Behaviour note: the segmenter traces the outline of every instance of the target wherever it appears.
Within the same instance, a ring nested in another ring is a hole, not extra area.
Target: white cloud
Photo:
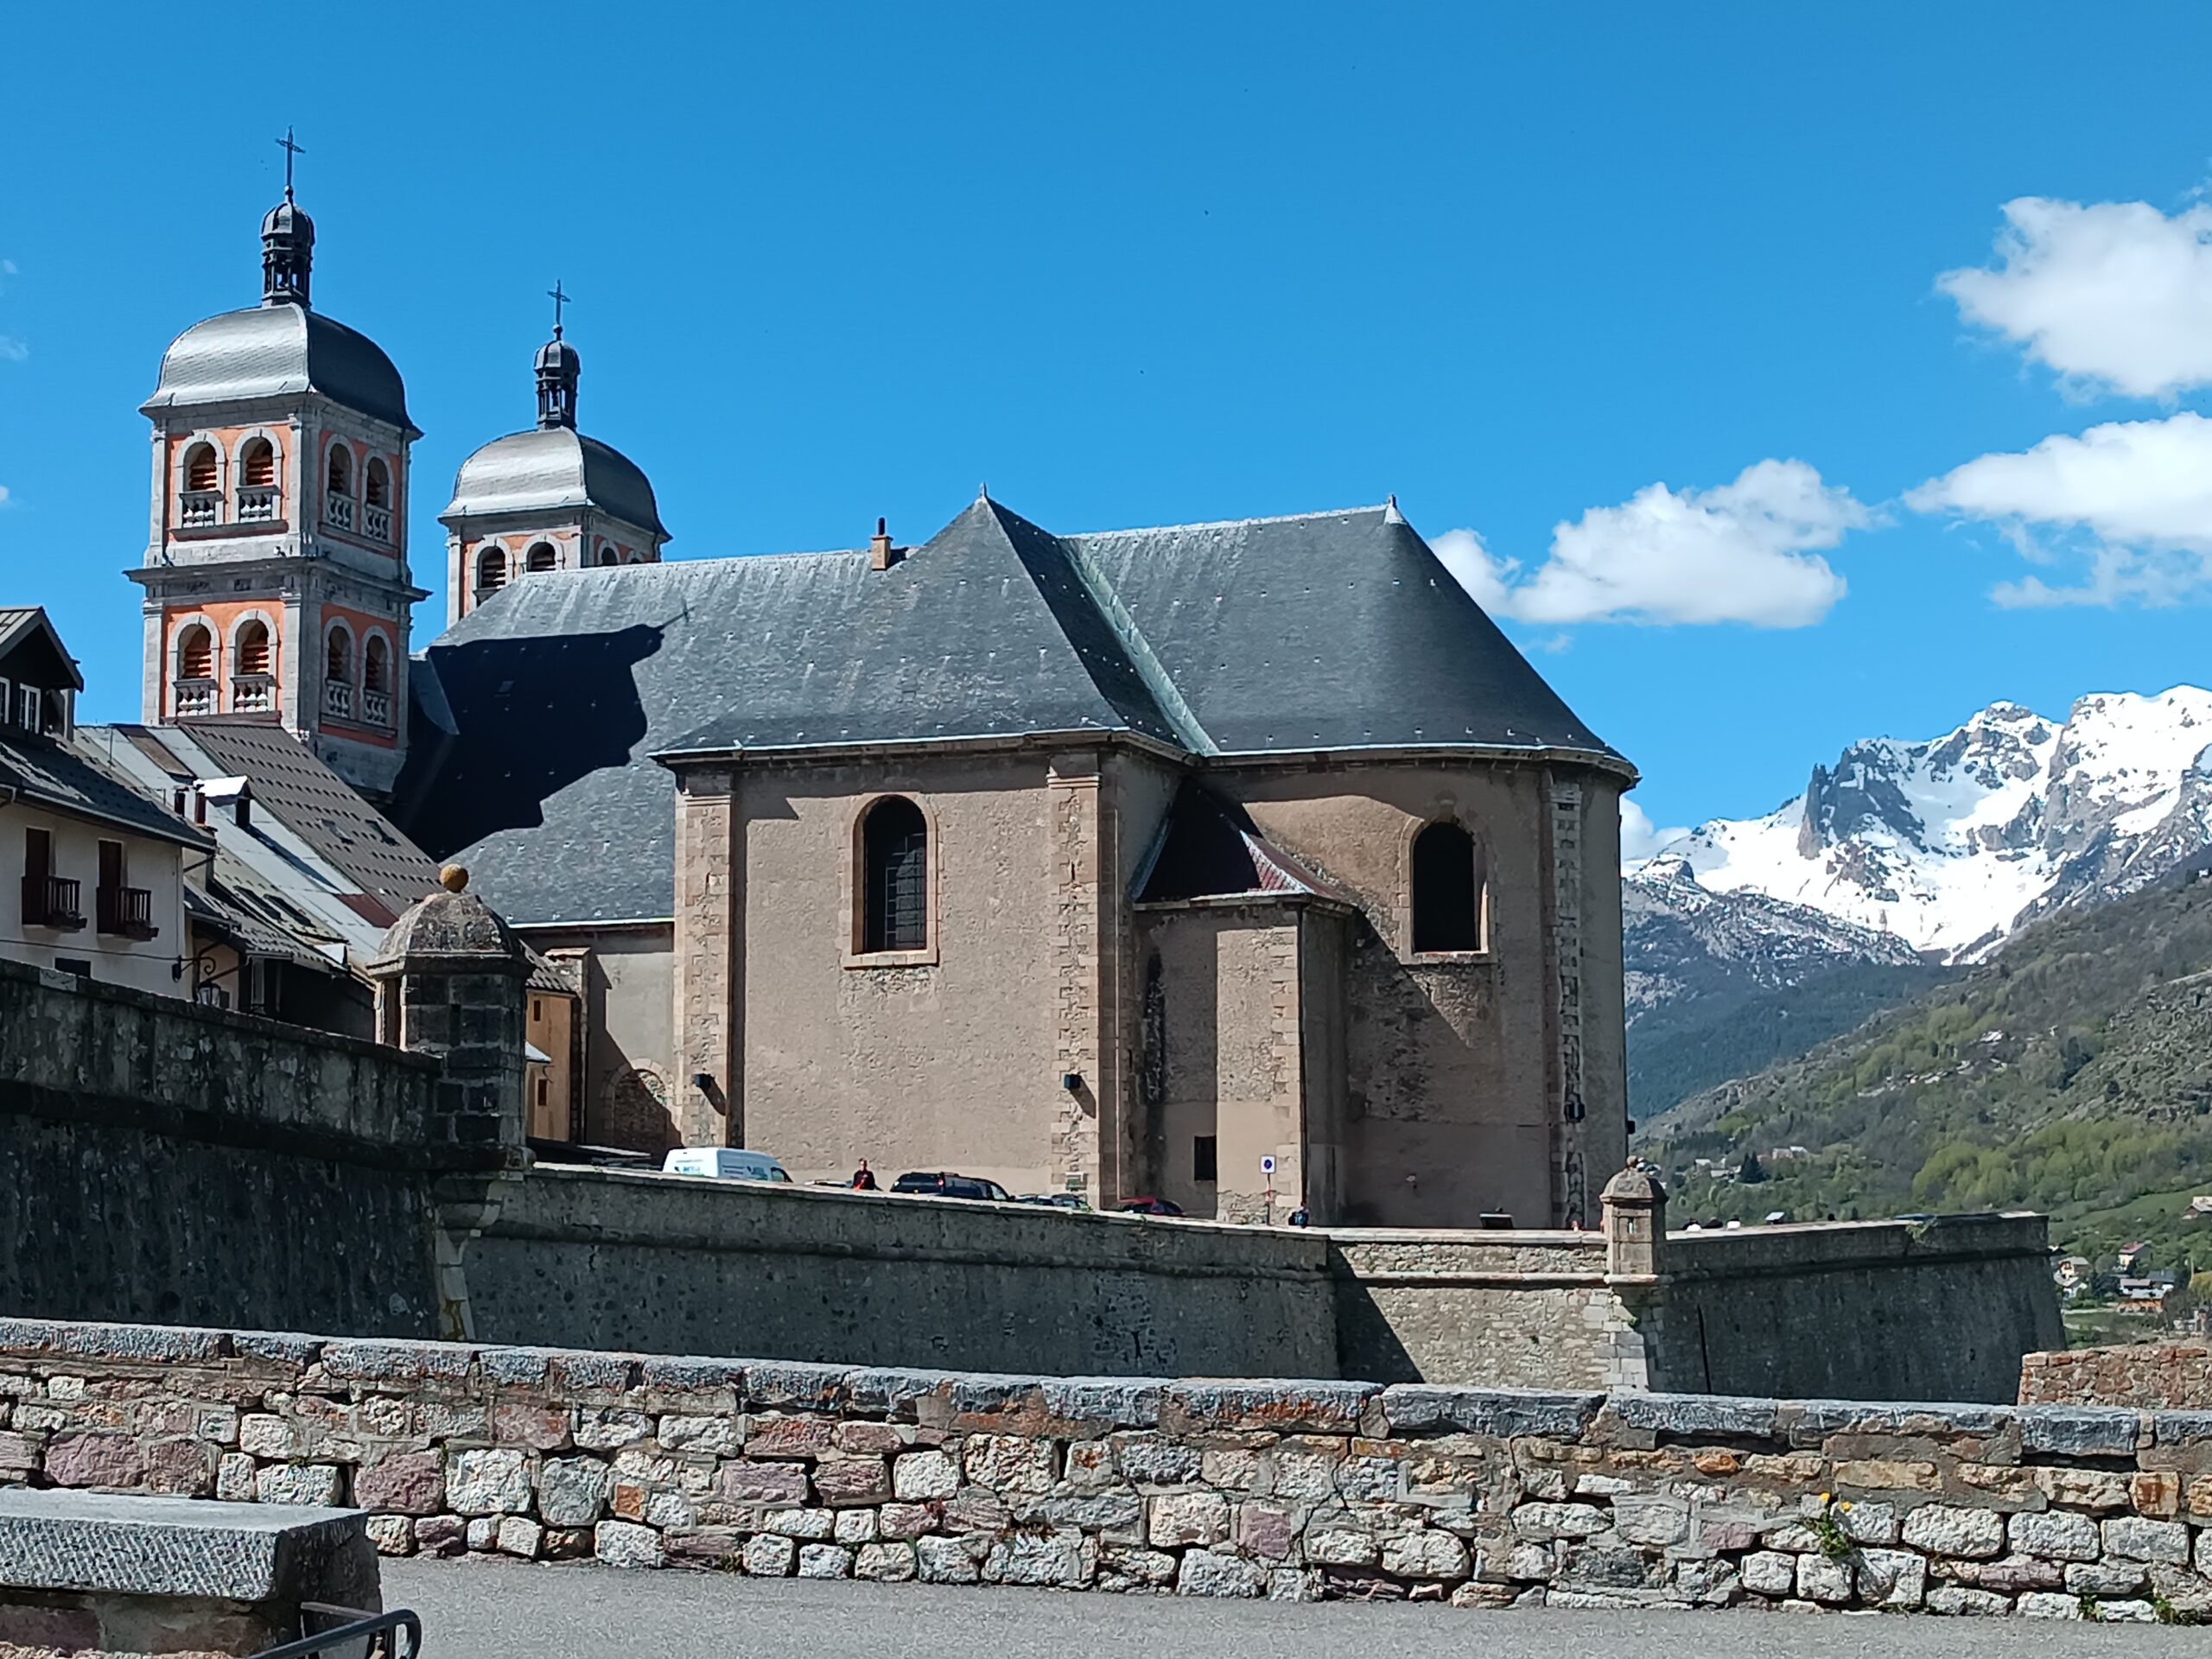
[[[2079,581],[2062,576],[2056,585],[2034,574],[1993,588],[1992,598],[2007,607],[2175,603],[2212,586],[2212,420],[2184,411],[2163,420],[2101,424],[2076,436],[2055,434],[2023,453],[1985,454],[1908,493],[1906,503],[1918,512],[1947,514],[1993,525],[2031,563],[2079,572]]]
[[[1764,460],[1748,467],[1732,483],[1710,489],[1675,491],[1656,482],[1619,505],[1587,510],[1578,521],[1557,524],[1546,561],[1524,577],[1519,561],[1493,556],[1472,530],[1450,531],[1433,543],[1440,558],[1475,599],[1495,615],[1552,626],[1601,621],[1656,623],[1741,623],[1766,627],[1796,627],[1819,622],[1845,594],[1847,584],[1814,550],[1833,548],[1849,531],[1872,525],[1875,516],[1845,489],[1825,485],[1814,467],[1796,460]]]
[[[2005,205],[2005,228],[1996,239],[1997,266],[1948,270],[1936,285],[1956,302],[1966,320],[1999,332],[2069,380],[2140,397],[2170,398],[2177,392],[2212,384],[2212,204],[2201,204],[2170,216],[2145,202],[2082,204],[2029,196]]]
[[[1668,843],[1688,833],[1687,827],[1657,828],[1643,808],[1632,799],[1624,798],[1621,803],[1620,847],[1624,866],[1647,859]]]
[[[29,348],[25,342],[16,337],[0,334],[0,359],[16,361],[24,360],[29,356]]]

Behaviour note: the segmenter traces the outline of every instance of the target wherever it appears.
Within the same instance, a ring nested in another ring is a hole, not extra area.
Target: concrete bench
[[[375,1611],[380,1605],[379,1569],[361,1511],[226,1503],[54,1490],[0,1489],[0,1652],[46,1656],[164,1655],[177,1659],[253,1655],[312,1633],[302,1616],[308,1603]],[[327,1629],[332,1618],[310,1619],[314,1630]]]

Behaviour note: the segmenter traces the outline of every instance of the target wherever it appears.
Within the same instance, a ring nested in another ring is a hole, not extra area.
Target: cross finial
[[[285,188],[285,197],[288,202],[293,200],[294,194],[294,165],[296,156],[304,153],[304,148],[295,142],[293,128],[289,124],[283,138],[274,142],[287,152]]]
[[[563,336],[563,307],[570,301],[570,296],[567,296],[558,278],[553,289],[547,290],[547,296],[553,300],[555,311],[554,335],[556,340]]]

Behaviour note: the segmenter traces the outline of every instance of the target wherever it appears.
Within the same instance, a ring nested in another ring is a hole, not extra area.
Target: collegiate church
[[[1599,1184],[1625,1157],[1618,803],[1635,771],[1581,723],[1444,569],[1395,505],[1100,534],[1056,533],[982,494],[918,545],[877,533],[852,551],[662,562],[668,535],[644,471],[577,427],[581,359],[559,326],[536,359],[537,423],[470,455],[447,504],[448,627],[416,653],[407,532],[414,438],[401,377],[382,349],[311,305],[315,229],[289,187],[263,225],[263,302],[195,324],[168,348],[152,397],[156,492],[143,586],[145,721],[251,721],[289,731],[432,853],[460,862],[521,934],[582,983],[571,1138],[652,1151],[682,1143],[760,1147],[804,1179],[941,1167],[1104,1204],[1153,1194],[1201,1216],[1412,1226],[1592,1224]]]

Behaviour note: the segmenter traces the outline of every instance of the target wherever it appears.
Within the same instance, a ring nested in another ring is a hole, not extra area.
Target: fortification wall
[[[2024,1355],[2063,1340],[2043,1217],[1956,1217],[1926,1224],[1886,1222],[1668,1233],[1656,1279],[1644,1283],[1609,1271],[1607,1240],[1598,1233],[1347,1231],[1332,1233],[1348,1291],[1338,1302],[1340,1374],[1395,1381],[1885,1399],[1940,1398],[2003,1402],[2015,1398]]]
[[[432,1243],[431,1173],[482,1160],[441,1133],[435,1063],[388,1048],[0,960],[0,1310],[72,1318],[161,1319],[421,1336],[440,1329]]]
[[[1944,1398],[2004,1402],[2016,1398],[2024,1355],[2065,1341],[2056,1296],[2050,1274],[2047,1221],[2037,1215],[1948,1217],[1929,1224],[1885,1222],[1669,1234],[1666,1244],[1666,1285],[1645,1313],[1652,1389],[1755,1395],[1832,1394],[1875,1399]]]
[[[737,1349],[788,1359],[1089,1373],[1359,1376],[1382,1382],[2011,1401],[2024,1353],[2062,1341],[2037,1217],[1669,1235],[1656,1278],[1611,1272],[1603,1234],[1288,1230],[1168,1222],[561,1167],[512,1168],[466,1090],[427,1057],[0,963],[0,1236],[33,1243],[0,1255],[0,1312],[46,1317],[155,1319],[681,1352]]]
[[[375,1545],[389,1554],[478,1552],[645,1567],[683,1563],[768,1576],[1023,1584],[1224,1597],[1402,1597],[1473,1605],[1777,1606],[2134,1619],[2212,1611],[2212,1414],[1443,1389],[1354,1382],[1069,1379],[0,1320],[0,1482],[363,1507]]]
[[[482,1230],[460,1244],[460,1265],[478,1338],[677,1352],[741,1347],[786,1358],[1128,1374],[1171,1370],[1225,1375],[1279,1371],[1329,1375],[1336,1370],[1335,1283],[1322,1235],[1206,1224],[1159,1224],[1141,1217],[1080,1216],[1053,1211],[542,1166],[498,1185]]]
[[[1627,1307],[1606,1281],[1607,1245],[1599,1233],[1497,1231],[1486,1233],[1338,1230],[1331,1234],[1345,1288],[1338,1305],[1339,1374],[1392,1382],[1479,1382],[1486,1386],[1587,1389],[1640,1385],[1642,1342]]]

